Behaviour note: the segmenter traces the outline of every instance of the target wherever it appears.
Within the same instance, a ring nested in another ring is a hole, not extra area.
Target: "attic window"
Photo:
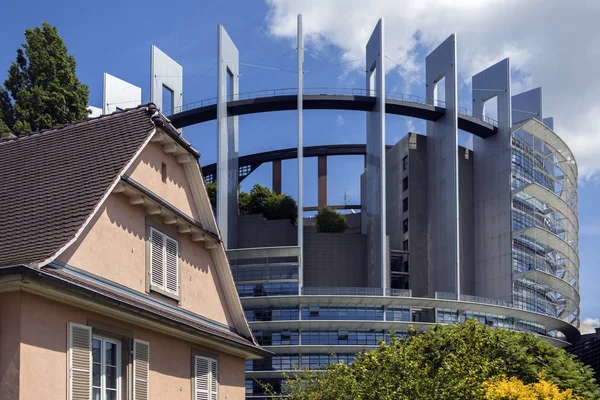
[[[150,234],[149,241],[150,245],[149,252],[149,267],[150,289],[171,297],[179,295],[179,267],[178,263],[179,259],[179,241],[152,227],[150,227]]]
[[[163,162],[161,164],[161,178],[163,183],[166,183],[167,179],[167,164]]]

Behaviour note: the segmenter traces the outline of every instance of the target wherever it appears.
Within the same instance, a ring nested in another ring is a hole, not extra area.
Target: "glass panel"
[[[114,390],[107,389],[106,392],[106,400],[117,400],[117,392],[118,391]]]
[[[95,400],[101,400],[101,389],[99,388],[93,388],[92,391],[92,399]]]
[[[117,388],[117,368],[115,367],[110,366],[106,366],[106,388],[115,389]]]
[[[101,363],[100,357],[101,351],[101,340],[97,339],[93,339],[92,348],[92,352],[93,362]]]
[[[116,344],[108,342],[105,342],[105,364],[107,365],[116,366],[117,354],[117,348]]]
[[[100,387],[101,383],[100,382],[100,373],[101,365],[98,363],[93,363],[93,379],[92,386],[96,387]]]

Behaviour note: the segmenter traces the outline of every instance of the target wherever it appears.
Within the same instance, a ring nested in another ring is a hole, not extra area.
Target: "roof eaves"
[[[174,140],[197,159],[200,157],[200,152],[194,148],[192,146],[183,136],[171,123],[169,119],[162,114],[155,104],[149,103],[147,106],[149,110],[153,113],[151,119],[154,124],[161,129]]]
[[[193,219],[173,205],[127,175],[123,175],[121,178],[125,183],[143,195],[149,198],[179,217],[184,220],[189,224],[209,235],[218,242],[222,242],[217,234],[206,229],[200,222]]]
[[[121,299],[117,296],[111,296],[110,292],[103,290],[95,290],[93,285],[88,285],[76,280],[69,279],[60,271],[54,268],[37,270],[27,265],[16,265],[18,266],[0,268],[0,275],[6,275],[21,274],[33,279],[42,279],[54,285],[59,285],[75,293],[92,297],[96,300],[112,302],[118,304],[119,308],[139,313],[148,317],[153,318],[172,325],[178,326],[185,330],[208,337],[217,338],[219,341],[226,342],[231,346],[240,348],[260,356],[272,356],[271,352],[259,346],[252,341],[238,334],[230,333],[232,334],[219,333],[213,329],[208,330],[198,326],[191,325],[180,319],[166,314],[158,314],[153,311],[130,302],[125,299]]]

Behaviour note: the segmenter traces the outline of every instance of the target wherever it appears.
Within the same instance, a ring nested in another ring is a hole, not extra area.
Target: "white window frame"
[[[180,265],[179,261],[180,257],[180,243],[178,239],[166,233],[165,231],[150,225],[148,231],[148,236],[147,240],[148,244],[147,259],[147,270],[148,282],[147,287],[148,291],[154,291],[175,299],[179,301],[180,299]],[[162,267],[162,285],[157,285],[152,281],[153,263],[153,247],[154,245],[152,239],[155,232],[163,236],[163,243],[161,248],[162,254],[162,259],[161,263]],[[175,279],[177,288],[176,291],[170,290],[167,287],[168,274],[167,273],[167,241],[169,239],[176,243],[177,248],[176,267],[176,275]]]
[[[121,391],[122,368],[121,363],[121,342],[118,340],[100,335],[92,334],[92,345],[91,349],[92,353],[91,388],[92,395],[93,397],[93,366],[95,363],[93,359],[93,340],[101,340],[101,348],[100,355],[101,359],[100,368],[100,389],[101,395],[100,400],[106,400],[106,360],[104,348],[105,343],[116,345],[116,365],[117,373],[116,386],[117,400],[122,400]]]

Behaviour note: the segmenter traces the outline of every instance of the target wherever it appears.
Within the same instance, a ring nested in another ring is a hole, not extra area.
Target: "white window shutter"
[[[150,269],[150,273],[151,285],[160,287],[164,287],[164,256],[163,252],[165,236],[164,234],[153,228],[151,228],[150,239],[151,252]]]
[[[211,359],[205,357],[195,356],[194,365],[194,400],[212,400],[210,394],[211,390],[211,367],[210,365]]]
[[[175,240],[165,235],[165,281],[166,279],[165,289],[170,292],[176,294],[178,293],[178,261],[179,257],[178,246],[178,242]]]
[[[133,391],[133,400],[149,400],[149,343],[141,340],[134,340],[133,369],[134,380]]]
[[[92,332],[91,327],[74,323],[69,323],[68,328],[68,361],[69,375],[68,400],[91,400],[91,388],[92,384],[91,380],[92,370]]]
[[[210,400],[218,400],[218,364],[217,360],[211,359],[211,381],[210,396],[211,394]]]

